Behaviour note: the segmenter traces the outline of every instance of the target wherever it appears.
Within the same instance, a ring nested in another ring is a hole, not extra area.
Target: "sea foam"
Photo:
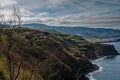
[[[91,80],[97,80],[92,76],[95,74],[102,71],[103,69],[103,67],[99,65],[97,65],[99,68],[99,70],[97,70],[86,75],[86,77],[87,77]],[[92,62],[93,64],[97,64],[95,62],[103,59],[107,57],[104,57],[93,61]]]

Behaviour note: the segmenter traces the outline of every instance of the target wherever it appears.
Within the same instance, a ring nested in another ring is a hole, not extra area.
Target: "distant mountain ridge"
[[[81,35],[82,36],[92,38],[90,37],[95,38],[103,38],[106,37],[104,38],[109,37],[120,37],[120,30],[112,29],[98,28],[93,28],[79,27],[71,27],[57,26],[58,27],[54,26],[50,26],[42,24],[34,23],[32,24],[24,24],[24,26],[30,27],[38,29],[44,29],[51,30],[64,33],[77,35]]]

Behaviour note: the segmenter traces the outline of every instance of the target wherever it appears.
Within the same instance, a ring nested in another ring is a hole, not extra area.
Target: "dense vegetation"
[[[91,43],[87,41],[83,38],[79,36],[54,32],[50,32],[42,30],[37,30],[26,28],[18,28],[13,30],[6,28],[1,28],[0,31],[0,76],[1,80],[85,80],[84,75],[88,73],[98,69],[98,67],[90,62],[89,59],[94,59],[105,56],[110,55],[116,55],[118,54],[112,45],[104,45],[93,43]]]

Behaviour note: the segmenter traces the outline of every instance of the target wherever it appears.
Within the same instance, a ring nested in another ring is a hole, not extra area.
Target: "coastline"
[[[118,80],[120,77],[119,76],[119,72],[120,70],[118,64],[119,66],[120,55],[118,55],[118,56],[110,58],[108,57],[107,59],[107,56],[105,60],[104,57],[102,61],[102,59],[100,60],[95,60],[97,61],[96,64],[100,64],[97,66],[99,66],[99,70],[97,70],[86,75],[87,78],[88,76],[89,80]],[[113,68],[115,65],[116,67],[113,69]],[[105,62],[106,63],[103,62],[104,60]],[[115,64],[110,64],[113,63]],[[107,64],[106,62],[107,60]],[[111,67],[108,67],[109,66]]]
[[[104,59],[108,57],[111,57],[112,55],[108,56],[106,56],[93,60],[91,60],[92,63],[97,65],[99,68],[98,70],[91,72],[86,75],[87,78],[89,78],[89,80],[96,80],[93,76],[93,74],[95,74],[102,71],[103,69],[103,67],[95,63],[97,61],[103,60]],[[119,56],[120,54],[118,51],[119,55],[118,53]],[[108,43],[107,41],[106,43]],[[114,54],[113,56],[115,56]],[[114,42],[115,42],[115,41],[114,40]],[[118,40],[118,42],[119,42],[119,41]],[[114,47],[115,47],[115,46],[114,45]],[[116,48],[116,50],[117,50],[117,49]],[[116,56],[117,56],[117,55],[116,55]]]
[[[90,39],[92,40],[88,39],[87,38],[88,41],[98,43],[103,43],[116,42],[120,42],[120,37],[117,37],[113,38],[115,37],[111,38],[113,37],[109,38],[105,37],[107,38],[98,39],[100,38],[96,39]]]
[[[91,72],[86,75],[87,78],[90,78],[87,80],[96,80],[92,75],[102,71],[103,69],[103,67],[99,65],[96,65],[100,68],[98,70]]]
[[[94,79],[92,75],[96,73],[101,72],[103,69],[103,67],[99,65],[96,65],[100,68],[99,69],[89,73],[86,75],[84,76],[88,78],[88,80],[96,80],[95,77]],[[91,64],[96,64],[95,61],[97,61],[107,58],[109,56],[107,56],[94,60],[90,61],[93,63]]]
[[[93,41],[91,42],[99,43],[103,43],[116,42],[120,42],[120,38],[118,39],[113,39],[103,40]]]
[[[95,63],[97,61],[99,61],[108,57],[111,57],[109,56],[105,56],[100,58],[99,58],[95,60],[91,60],[92,64],[94,64],[98,66],[99,68],[99,69],[89,73],[84,76],[87,78],[89,78],[84,80],[96,80],[92,75],[102,71],[103,69],[103,67]]]
[[[109,41],[97,42],[95,43],[105,43],[116,42],[120,42],[120,39],[116,41]]]
[[[101,72],[103,69],[103,67],[99,65],[97,65],[99,68],[99,69],[89,73],[85,75],[83,80],[97,80],[95,79],[94,79],[92,75],[96,73]],[[98,61],[108,57],[109,56],[104,56],[106,57],[99,58],[95,60],[93,60],[91,61],[93,65],[94,63],[96,66],[96,64],[95,61]]]

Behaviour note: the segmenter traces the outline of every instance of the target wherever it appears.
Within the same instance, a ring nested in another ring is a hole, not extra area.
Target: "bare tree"
[[[22,23],[21,18],[21,13],[20,9],[14,6],[13,5],[12,15],[13,19],[13,23],[14,27],[12,28],[19,27],[20,27]]]
[[[4,14],[2,12],[2,7],[0,3],[0,23],[1,25],[4,21]]]
[[[6,25],[6,23],[8,27],[9,26],[11,32],[10,33],[6,31],[5,30],[6,34],[2,36],[0,36],[0,45],[2,45],[2,48],[3,50],[0,49],[0,53],[5,53],[7,66],[8,68],[9,76],[9,80],[17,80],[19,78],[21,69],[23,65],[23,59],[21,59],[17,60],[17,62],[18,64],[15,63],[15,59],[16,55],[13,49],[11,49],[15,46],[13,42],[12,41],[12,37],[11,37],[15,32],[16,34],[15,30],[16,28],[21,26],[22,23],[21,18],[21,13],[20,9],[14,6],[13,7],[12,11],[11,9],[12,16],[11,14],[7,20],[5,20],[5,18],[4,14],[2,15],[1,11],[0,14],[0,19],[1,17],[0,22],[0,24]],[[37,75],[37,69],[39,64],[37,63],[39,62],[34,62],[36,63],[30,66],[32,66],[30,70],[30,75],[26,78],[23,79],[26,80],[30,80],[34,77],[32,76],[36,77],[33,79],[38,80],[38,76],[40,75]]]
[[[1,9],[1,3],[0,5],[0,24],[2,24],[2,15],[1,11],[2,7]]]

